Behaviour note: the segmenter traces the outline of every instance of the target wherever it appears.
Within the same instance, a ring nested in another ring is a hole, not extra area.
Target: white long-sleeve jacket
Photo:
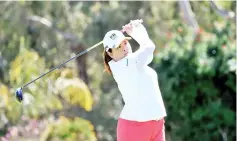
[[[142,24],[136,27],[135,27],[134,31],[131,36],[134,39],[139,43],[140,47],[136,52],[130,54],[124,58],[116,62],[112,60],[109,63],[114,78],[117,83],[120,92],[121,92],[123,100],[124,100],[125,104],[119,118],[136,121],[146,121],[160,119],[166,116],[166,112],[159,86],[158,82],[157,73],[151,68],[147,65],[153,60],[153,53],[155,49],[155,45],[154,44],[149,37],[146,30]]]

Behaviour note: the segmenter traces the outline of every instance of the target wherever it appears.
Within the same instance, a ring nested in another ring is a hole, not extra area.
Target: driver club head
[[[18,88],[16,91],[15,95],[17,100],[17,101],[21,103],[23,99],[23,95],[22,88]]]

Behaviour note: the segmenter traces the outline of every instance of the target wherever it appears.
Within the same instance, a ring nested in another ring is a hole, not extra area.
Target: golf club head
[[[21,103],[23,99],[23,95],[22,88],[18,88],[15,94],[16,98],[18,101],[19,102]]]

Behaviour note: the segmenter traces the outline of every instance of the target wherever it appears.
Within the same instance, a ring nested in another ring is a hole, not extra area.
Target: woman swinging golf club
[[[119,90],[121,93],[125,104],[118,120],[117,129],[117,141],[165,141],[165,131],[164,127],[166,112],[162,97],[160,91],[156,72],[151,68],[147,65],[153,60],[153,51],[155,50],[155,46],[148,34],[144,26],[142,25],[141,20],[135,20],[124,26],[123,25],[122,31],[114,30],[107,32],[103,39],[104,51],[103,55],[104,59],[105,70],[112,75],[117,83]],[[130,45],[128,41],[130,39],[124,36],[123,32],[126,32],[127,34],[137,41],[140,46],[138,50],[133,53]]]
[[[128,24],[123,27],[122,31],[114,30],[108,32],[102,41],[87,49],[81,52],[75,56],[53,68],[31,81],[16,90],[15,96],[20,103],[24,100],[23,89],[44,76],[74,59],[84,54],[97,47],[103,43],[105,49],[104,54],[104,59],[105,69],[108,73],[112,74],[114,78],[118,85],[120,91],[125,102],[125,106],[124,106],[118,121],[117,130],[117,141],[165,141],[164,120],[165,115],[166,117],[166,112],[162,98],[159,88],[156,72],[151,68],[147,65],[153,60],[153,52],[155,48],[154,44],[149,37],[145,27],[141,24],[141,20],[134,20]],[[132,49],[128,41],[130,38],[125,37],[122,32],[126,32],[130,36],[134,39],[139,43],[140,47],[136,52],[132,53]]]

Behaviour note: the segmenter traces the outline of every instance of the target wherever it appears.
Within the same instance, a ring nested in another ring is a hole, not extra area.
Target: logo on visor
[[[117,36],[115,33],[114,33],[109,37],[113,40],[118,37]]]

